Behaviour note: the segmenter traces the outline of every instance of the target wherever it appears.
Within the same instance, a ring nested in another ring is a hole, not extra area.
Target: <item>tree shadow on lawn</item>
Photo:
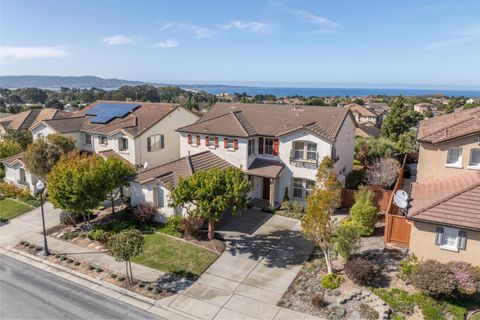
[[[273,267],[284,268],[291,265],[303,264],[309,257],[313,249],[313,244],[304,238],[299,231],[285,230],[278,230],[266,234],[262,234],[251,236],[245,235],[241,235],[236,239],[230,240],[230,247],[227,249],[233,256],[241,254],[248,254],[250,259],[258,260],[263,258],[267,267]]]

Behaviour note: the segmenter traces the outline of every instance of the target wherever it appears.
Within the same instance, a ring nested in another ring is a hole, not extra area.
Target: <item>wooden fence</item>
[[[376,187],[371,187],[376,194],[375,198],[378,207],[380,211],[385,211],[388,209],[392,193],[392,190],[386,190]],[[354,197],[357,190],[344,188],[343,187],[341,197],[342,195],[342,203],[341,208],[351,208],[355,202],[355,198]]]
[[[408,247],[410,241],[411,225],[406,219],[399,208],[394,205],[393,200],[395,192],[401,188],[403,184],[403,174],[406,162],[407,155],[405,155],[401,168],[399,171],[399,176],[396,183],[388,203],[387,210],[385,218],[385,222],[384,243],[393,243],[404,246]]]

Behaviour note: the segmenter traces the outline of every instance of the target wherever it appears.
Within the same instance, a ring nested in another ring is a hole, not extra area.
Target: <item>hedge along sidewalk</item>
[[[0,253],[55,275],[62,278],[96,291],[116,300],[118,300],[154,314],[173,320],[180,319],[195,319],[184,314],[175,312],[169,309],[162,308],[162,299],[155,300],[104,281],[97,279],[55,263],[49,261],[43,257],[36,256],[16,249],[8,249],[0,246]]]

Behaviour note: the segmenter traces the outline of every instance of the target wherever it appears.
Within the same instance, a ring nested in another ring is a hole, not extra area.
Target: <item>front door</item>
[[[270,200],[270,179],[268,178],[263,178],[263,199],[268,200]]]

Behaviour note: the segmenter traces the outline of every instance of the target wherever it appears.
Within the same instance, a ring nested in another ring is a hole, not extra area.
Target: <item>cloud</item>
[[[20,47],[4,46],[0,46],[0,59],[25,60],[41,58],[57,58],[66,56],[71,54],[60,46],[51,46],[29,47]]]
[[[271,27],[268,25],[264,23],[255,21],[243,21],[238,20],[234,21],[231,21],[230,23],[223,26],[221,27],[225,30],[230,30],[231,28],[235,28],[242,31],[253,33],[268,33],[271,31]]]
[[[161,48],[173,48],[178,46],[178,41],[172,39],[168,39],[168,40],[160,42],[154,45],[154,47]]]
[[[192,24],[181,22],[167,22],[162,24],[160,31],[173,30],[188,32],[195,34],[196,38],[211,38],[215,36],[216,35],[216,31],[210,28],[199,26]]]
[[[102,39],[103,43],[110,46],[121,45],[130,44],[137,40],[137,37],[133,36],[117,35],[112,36],[106,37]]]
[[[441,48],[445,48],[453,46],[460,45],[477,41],[480,41],[480,25],[476,25],[471,28],[455,34],[449,39],[435,42],[429,44],[425,46],[425,50],[433,50]]]

